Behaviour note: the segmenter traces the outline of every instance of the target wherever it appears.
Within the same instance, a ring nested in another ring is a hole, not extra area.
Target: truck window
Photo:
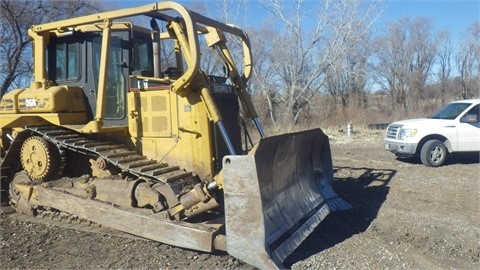
[[[465,109],[471,105],[471,103],[451,103],[449,104],[438,111],[428,118],[439,119],[447,119],[452,120],[459,116]]]
[[[476,116],[477,121],[475,122],[479,122],[480,120],[480,105],[476,105],[465,114],[463,115],[465,116],[469,115],[474,116]]]

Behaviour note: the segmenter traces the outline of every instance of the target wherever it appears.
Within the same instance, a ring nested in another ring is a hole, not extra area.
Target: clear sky
[[[454,42],[464,33],[469,25],[476,21],[480,21],[480,0],[385,0],[381,1],[385,7],[375,26],[379,28],[389,21],[396,20],[405,17],[415,17],[422,16],[433,20],[435,30],[447,29],[452,35]],[[148,4],[156,1],[154,0],[119,0],[112,3],[120,8]],[[252,14],[259,16],[264,12],[258,0],[247,0],[249,8],[253,10]],[[189,7],[196,1],[207,2],[211,0],[176,0],[176,1]],[[319,1],[317,0],[305,0],[308,1]]]
[[[469,25],[476,21],[480,21],[480,0],[384,0],[385,9],[378,21],[377,25],[381,25],[388,21],[395,20],[404,17],[416,17],[421,16],[433,19],[435,30],[446,29],[457,38],[466,30]]]

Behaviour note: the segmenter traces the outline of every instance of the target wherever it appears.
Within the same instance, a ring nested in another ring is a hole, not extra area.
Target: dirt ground
[[[285,266],[294,269],[480,269],[480,166],[478,155],[456,157],[445,166],[438,168],[428,168],[414,161],[397,161],[393,154],[383,150],[383,131],[366,131],[357,133],[350,137],[339,133],[331,135],[332,154],[335,172],[334,190],[353,206],[352,210],[331,214],[285,262]],[[20,221],[3,212],[0,219],[0,269],[20,268],[51,269],[103,269],[107,268],[164,269],[251,269],[253,268],[226,254],[207,254],[176,248],[158,243],[106,234],[102,235],[53,226]]]

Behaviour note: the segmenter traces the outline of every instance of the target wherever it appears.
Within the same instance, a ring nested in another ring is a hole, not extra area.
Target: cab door
[[[130,31],[112,31],[111,41],[109,54],[106,96],[105,105],[105,115],[104,124],[117,126],[122,125],[127,125],[127,119],[126,115],[127,109],[127,104],[126,100],[128,85],[129,68],[130,58]],[[93,80],[93,89],[88,97],[90,106],[92,107],[92,114],[95,115],[96,109],[96,103],[98,87],[101,51],[102,39],[102,35],[97,35],[92,38],[91,62],[90,60]]]

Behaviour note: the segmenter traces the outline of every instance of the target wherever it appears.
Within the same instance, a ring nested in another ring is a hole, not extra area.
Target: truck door
[[[480,106],[477,105],[460,116],[460,122],[457,129],[458,133],[458,151],[480,151]],[[468,117],[471,120],[467,120]],[[476,121],[473,119],[476,118]]]

